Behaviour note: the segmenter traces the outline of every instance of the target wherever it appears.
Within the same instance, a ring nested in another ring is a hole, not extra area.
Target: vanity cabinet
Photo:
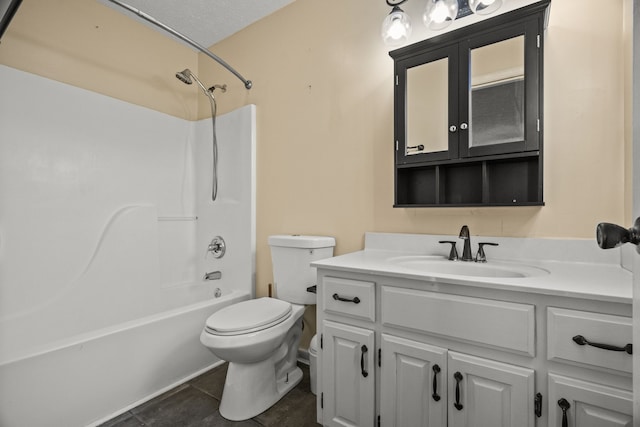
[[[373,354],[375,350],[373,330],[355,327],[335,322],[325,321],[323,325],[322,345],[323,353],[322,372],[328,373],[324,377],[324,387],[334,392],[326,394],[323,400],[325,423],[329,426],[373,426],[375,417],[375,371],[373,367]]]
[[[542,139],[543,38],[549,1],[544,1],[390,52],[395,64],[395,207],[501,205],[543,205],[542,184]]]
[[[382,333],[381,354],[380,417],[383,425],[411,427],[415,426],[430,427],[453,426],[460,427],[482,425],[499,427],[534,426],[534,417],[529,396],[533,395],[534,379],[534,370],[455,352],[439,347]]]
[[[631,376],[632,371],[632,322],[631,317],[604,314],[578,310],[549,307],[547,311],[547,338],[548,360],[576,366],[585,366],[592,370]],[[579,426],[609,427],[632,426],[633,402],[633,395],[631,391],[594,382],[549,372],[549,427]]]
[[[550,402],[549,413],[549,427],[633,427],[633,392],[596,383],[558,375],[549,374],[549,398]]]
[[[627,304],[518,291],[462,285],[442,279],[425,280],[374,273],[366,268],[357,272],[318,266],[318,332],[320,339],[319,359],[321,371],[318,381],[318,422],[326,426],[400,427],[405,426],[437,426],[585,427],[632,426],[631,357],[627,351],[612,351],[631,342],[631,305]],[[578,335],[596,345],[582,345],[573,338]]]

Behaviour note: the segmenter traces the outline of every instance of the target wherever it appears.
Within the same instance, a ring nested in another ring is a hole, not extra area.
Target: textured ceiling
[[[233,34],[294,1],[294,0],[151,0],[120,0],[123,2],[139,10],[188,37],[203,46],[208,47]],[[106,0],[97,0],[165,34],[168,34],[156,26],[148,23],[136,15]]]

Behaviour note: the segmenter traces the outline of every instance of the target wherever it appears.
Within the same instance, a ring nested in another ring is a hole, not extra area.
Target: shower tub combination
[[[219,184],[217,201],[212,201],[212,128],[210,119],[191,122],[0,65],[0,90],[7,102],[0,101],[0,218],[0,366],[0,426],[95,426],[221,363],[198,339],[208,316],[223,307],[253,297],[255,275],[255,106],[249,105],[218,117]],[[214,259],[206,250],[213,236],[222,235],[228,246],[224,258]],[[32,122],[33,97],[40,99],[36,127]],[[221,271],[218,280],[204,280],[205,272]]]
[[[2,405],[1,424],[8,426],[72,426],[97,425],[221,363],[199,342],[199,336],[207,318],[220,308],[249,298],[249,293],[238,291],[223,291],[221,297],[89,333],[42,352],[0,365]]]

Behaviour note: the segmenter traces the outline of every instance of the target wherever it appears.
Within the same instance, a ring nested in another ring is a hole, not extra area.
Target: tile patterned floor
[[[303,364],[299,364],[303,372],[303,379],[298,385],[270,409],[247,421],[235,422],[223,419],[218,410],[227,368],[225,363],[117,417],[105,423],[100,427],[132,427],[137,426],[166,427],[197,427],[202,426],[225,427],[230,426],[245,427],[319,427],[316,421],[316,398],[310,391],[309,367]]]

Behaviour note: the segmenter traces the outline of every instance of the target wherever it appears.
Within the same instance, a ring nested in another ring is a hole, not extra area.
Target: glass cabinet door
[[[470,157],[537,150],[539,146],[539,127],[538,58],[536,25],[531,26],[525,22],[485,35],[473,38],[461,44],[461,69],[466,71],[461,77],[461,85],[465,88],[460,100],[460,116],[464,129],[460,139],[460,157]]]
[[[456,99],[458,95],[457,72],[457,46],[435,50],[399,63],[398,81],[396,87],[397,102],[396,107],[403,106],[396,114],[396,137],[397,143],[396,158],[398,164],[451,159],[458,157],[457,119],[458,111]]]

